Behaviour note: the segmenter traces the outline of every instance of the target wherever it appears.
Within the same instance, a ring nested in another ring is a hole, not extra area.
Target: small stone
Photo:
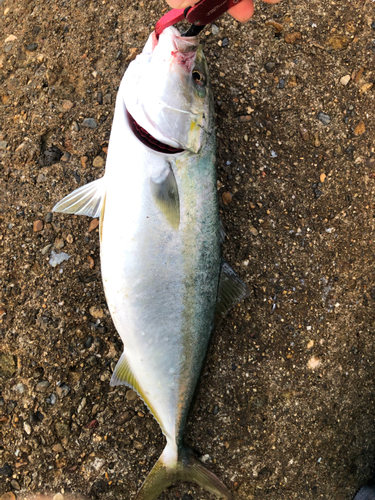
[[[340,79],[340,83],[345,86],[349,83],[350,79],[350,75],[346,75],[344,76]]]
[[[73,236],[70,234],[68,234],[66,238],[66,240],[69,244],[73,243],[74,239],[73,241]]]
[[[224,192],[222,195],[222,200],[224,204],[225,205],[226,205],[230,204],[232,200],[232,196],[230,192]]]
[[[103,318],[104,314],[103,309],[100,308],[96,306],[92,306],[91,308],[90,306],[90,314],[95,318]]]
[[[313,142],[315,147],[320,147],[321,143],[318,132],[317,132],[314,137],[314,141]]]
[[[45,218],[45,222],[50,223],[52,222],[53,218],[53,212],[48,212],[50,213],[47,213]]]
[[[42,381],[38,383],[37,384],[35,388],[36,392],[45,392],[48,387],[50,386],[50,382],[48,381]]]
[[[74,104],[74,103],[69,100],[64,100],[62,104],[63,109],[67,111],[71,110],[73,108]]]
[[[88,157],[86,156],[82,156],[80,160],[81,160],[81,164],[82,168],[86,169],[84,168],[86,168],[86,163],[87,165]]]
[[[134,440],[133,443],[134,448],[138,450],[142,450],[144,448],[143,444],[138,441]]]
[[[7,311],[6,310],[4,306],[0,306],[0,319],[4,318],[2,317],[5,316]]]
[[[92,346],[93,341],[93,337],[91,336],[89,336],[86,340],[84,344],[84,347],[88,349]]]
[[[371,89],[373,86],[373,82],[368,82],[370,83],[365,83],[365,84],[361,86],[360,90],[360,94],[364,93]]]
[[[116,422],[117,425],[122,425],[132,419],[134,415],[134,413],[130,411],[126,411],[119,416],[117,417]]]
[[[312,357],[308,362],[308,367],[313,370],[319,367],[321,363],[321,361],[316,357]]]
[[[0,353],[0,376],[2,376],[6,378],[8,378],[12,377],[16,370],[16,363],[15,358],[13,355],[2,353]]]
[[[30,435],[32,430],[30,424],[28,422],[24,422],[24,429],[27,434]]]
[[[65,384],[60,384],[60,385],[56,387],[56,392],[60,399],[64,398],[70,392],[70,388]]]
[[[64,500],[64,496],[60,493],[57,493],[57,494],[53,496],[52,500]]]
[[[275,29],[276,33],[280,33],[283,29],[285,27],[281,24],[273,20],[269,20],[265,22],[265,26],[271,26]]]
[[[276,63],[272,61],[265,63],[264,67],[267,73],[273,73],[275,71],[276,67]]]
[[[126,393],[126,398],[128,401],[132,401],[136,400],[137,396],[137,393],[133,390],[128,390]]]
[[[277,88],[282,89],[285,87],[285,81],[284,79],[280,79],[278,84]]]
[[[43,173],[39,173],[39,174],[37,178],[37,183],[41,183],[46,181],[47,179],[47,178]]]
[[[7,477],[11,477],[13,473],[12,467],[7,463],[5,463],[3,467],[0,467],[0,476]]]
[[[0,141],[0,150],[5,150],[6,148],[8,143],[6,142],[8,141]]]
[[[326,174],[324,173],[323,172],[320,176],[320,182],[322,183],[324,182],[326,178]]]
[[[221,43],[222,48],[223,47],[227,47],[229,45],[229,41],[227,37],[224,37]]]
[[[319,112],[317,116],[318,120],[326,126],[331,122],[331,117],[327,114],[323,112]]]
[[[63,238],[56,238],[54,243],[54,247],[57,249],[60,249],[64,247],[64,242]]]
[[[239,117],[239,121],[242,123],[245,123],[251,121],[252,117],[249,115],[243,115]]]
[[[99,225],[99,221],[98,219],[94,219],[90,222],[88,231],[90,232],[96,229]]]
[[[215,35],[219,34],[220,29],[217,25],[213,24],[211,24],[211,31],[213,35]]]
[[[1,495],[0,500],[16,500],[16,497],[13,492],[9,492],[5,493],[2,497]]]
[[[98,104],[102,105],[103,103],[103,93],[99,91],[98,93],[97,91],[97,98],[96,96]]]
[[[107,104],[111,104],[112,102],[112,95],[111,93],[107,93],[104,97],[104,103]]]
[[[15,386],[14,386],[13,390],[21,394],[23,394],[25,391],[25,385],[23,383],[19,383]]]
[[[307,129],[305,127],[301,126],[300,129],[300,134],[302,138],[304,141],[308,141],[309,139],[309,133]]]
[[[29,51],[34,51],[38,48],[38,44],[36,42],[32,42],[34,43],[31,43],[26,46],[26,50]]]
[[[104,163],[104,159],[100,156],[95,157],[95,158],[93,162],[93,166],[97,168],[99,168],[103,167]]]
[[[87,400],[84,396],[81,401],[77,409],[77,412],[79,415],[86,405]]]
[[[87,260],[89,264],[90,269],[93,269],[94,267],[94,260],[89,254],[87,257]]]
[[[51,252],[51,256],[49,262],[49,264],[53,267],[55,267],[65,261],[69,260],[71,256],[64,252],[56,253],[53,249]]]
[[[58,436],[63,438],[64,437],[69,437],[71,433],[71,430],[69,425],[61,422],[59,422],[55,424],[55,429]]]
[[[334,49],[335,50],[342,50],[348,47],[349,43],[349,40],[343,35],[334,35],[329,37],[326,41],[326,45],[330,48]]]
[[[82,124],[83,127],[94,129],[97,128],[97,122],[92,118],[85,118]]]
[[[97,359],[95,355],[91,355],[93,356],[89,356],[86,361],[87,365],[91,366],[95,366],[97,363]]]
[[[44,221],[38,220],[33,222],[33,230],[34,232],[38,232],[42,230],[44,225],[43,222]]]
[[[20,485],[17,481],[13,479],[11,482],[11,485],[14,490],[19,491],[21,489]]]
[[[4,43],[12,42],[16,40],[17,38],[16,36],[11,34],[12,35],[10,35],[5,39]]]
[[[79,132],[80,128],[77,122],[75,120],[72,124],[72,131],[77,132]]]
[[[56,444],[52,446],[52,450],[57,453],[61,453],[64,452],[64,449],[60,443],[56,443]]]
[[[71,154],[67,152],[65,152],[61,158],[61,160],[59,161],[65,162],[69,162],[71,158]]]
[[[52,245],[50,244],[49,244],[44,247],[43,248],[41,251],[42,255],[46,255],[50,249]]]
[[[286,43],[294,44],[295,43],[302,38],[302,36],[301,32],[292,32],[294,33],[289,33],[285,35],[284,39]]]
[[[56,403],[57,399],[56,395],[53,392],[47,399],[46,397],[46,402],[52,405],[54,405]]]
[[[250,225],[249,229],[250,233],[254,236],[257,236],[258,234],[258,232],[256,228],[251,225]]]
[[[364,121],[363,120],[358,123],[358,124],[355,128],[353,133],[354,133],[355,136],[358,136],[364,133],[366,129]]]

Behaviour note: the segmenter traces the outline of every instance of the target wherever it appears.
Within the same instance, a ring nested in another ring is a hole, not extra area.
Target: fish
[[[155,32],[151,34],[142,52],[129,65],[122,79],[117,96],[104,177],[77,189],[57,203],[53,211],[99,218],[101,274],[108,307],[115,326],[123,342],[124,351],[112,374],[111,386],[123,385],[133,388],[143,400],[159,424],[166,439],[166,447],[139,490],[136,500],[154,500],[170,485],[178,481],[192,481],[220,498],[231,499],[232,495],[224,484],[197,459],[184,440],[184,431],[189,409],[202,367],[213,328],[226,312],[249,294],[247,286],[221,257],[223,233],[219,215],[216,170],[216,146],[213,98],[206,59],[197,37],[183,37],[175,27],[169,27],[157,39]]]

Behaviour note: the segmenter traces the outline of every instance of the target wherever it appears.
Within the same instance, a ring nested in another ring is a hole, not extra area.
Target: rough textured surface
[[[253,290],[250,298],[233,311],[215,332],[185,437],[240,499],[351,499],[358,488],[375,474],[374,339],[375,324],[374,219],[375,157],[374,140],[375,16],[372,2],[284,1],[274,7],[259,3],[253,21],[242,27],[227,16],[202,33],[216,97],[220,208],[227,235],[223,254]],[[141,50],[152,27],[166,6],[160,1],[129,2],[0,0],[0,353],[0,496],[11,491],[21,500],[29,492],[46,491],[83,498],[131,498],[163,449],[163,436],[142,402],[124,388],[111,389],[108,382],[122,347],[108,313],[100,280],[98,228],[89,232],[90,219],[50,214],[52,206],[71,190],[102,175],[104,166],[92,166],[96,157],[105,157],[117,88],[129,61]],[[163,494],[160,499],[206,499],[210,496],[191,485],[181,483]],[[52,268],[48,262],[60,239],[70,259]],[[321,112],[331,118],[325,126],[317,117]],[[42,230],[33,231],[34,221],[43,221]],[[93,307],[104,314],[93,318],[89,311]]]

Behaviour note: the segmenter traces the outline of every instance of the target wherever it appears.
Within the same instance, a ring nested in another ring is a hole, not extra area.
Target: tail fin
[[[179,456],[177,461],[168,460],[170,452],[168,443],[161,456],[147,477],[140,490],[135,500],[156,500],[161,493],[168,487],[174,483],[180,481],[194,482],[206,490],[220,498],[228,500],[233,500],[233,497],[223,483],[198,460],[194,456],[191,450],[184,448],[180,448]]]

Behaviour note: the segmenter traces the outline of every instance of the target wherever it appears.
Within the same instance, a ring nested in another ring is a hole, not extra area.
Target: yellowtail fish
[[[166,438],[166,447],[138,493],[137,500],[155,500],[165,488],[179,480],[194,482],[221,498],[231,499],[231,494],[221,481],[202,464],[184,444],[184,431],[188,411],[199,377],[214,323],[249,292],[247,287],[221,258],[221,230],[218,209],[215,157],[214,109],[206,60],[196,37],[183,37],[175,28],[168,28],[157,38],[153,32],[142,52],[129,66],[119,87],[104,177],[74,191],[55,206],[54,211],[100,217],[100,246],[102,278],[109,310],[116,328],[124,344],[124,351],[113,373],[111,385],[125,385],[131,387],[139,394],[158,422]]]

